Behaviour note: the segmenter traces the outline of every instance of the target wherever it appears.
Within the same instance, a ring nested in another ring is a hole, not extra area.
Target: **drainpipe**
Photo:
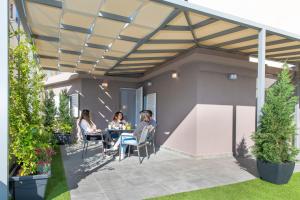
[[[0,101],[1,99],[0,108],[0,166],[0,200],[7,200],[8,198],[8,139],[8,91],[9,87],[8,80],[8,27],[8,1],[2,1],[0,8],[0,22],[1,26],[0,37]]]

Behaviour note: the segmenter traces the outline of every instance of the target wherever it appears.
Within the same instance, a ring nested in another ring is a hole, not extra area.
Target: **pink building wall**
[[[145,83],[145,94],[157,93],[157,120],[159,125],[157,129],[157,144],[163,147],[184,153],[196,157],[209,157],[229,155],[250,151],[250,146],[253,144],[249,136],[255,131],[256,78],[256,64],[251,64],[246,60],[237,59],[225,60],[222,62],[219,60],[208,62],[200,59],[201,55],[195,53],[172,63],[174,69],[180,74],[177,80],[171,79],[170,71],[154,77],[148,80],[152,82],[152,86],[148,87]],[[237,80],[227,80],[227,73],[235,73],[239,76]],[[242,152],[240,148],[241,142],[243,147]]]

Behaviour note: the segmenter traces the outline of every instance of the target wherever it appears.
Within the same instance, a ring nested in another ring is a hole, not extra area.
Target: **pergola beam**
[[[187,40],[181,39],[183,40],[177,39],[157,39],[155,40],[150,40],[145,44],[181,44],[192,43],[195,41],[193,40]]]
[[[60,8],[61,10],[62,6],[62,2],[61,1],[53,0],[28,0],[31,2],[41,4],[52,7]]]
[[[35,39],[47,41],[52,42],[59,42],[59,38],[50,36],[46,36],[42,35],[33,34],[31,37]]]
[[[152,62],[154,63],[133,63],[119,64],[118,67],[125,66],[153,66],[159,64],[161,64],[161,62],[154,62],[156,63]]]
[[[61,53],[69,54],[76,55],[81,55],[81,52],[69,50],[60,49]]]
[[[266,45],[269,46],[281,44],[289,42],[291,42],[291,40],[289,39],[282,39],[280,40],[273,41],[267,42],[266,41]],[[232,50],[239,51],[250,49],[257,48],[257,44],[252,44],[254,45],[250,45],[237,48],[232,49]],[[250,53],[254,53],[258,51],[252,51],[254,52],[248,52]]]
[[[128,41],[137,43],[140,39],[138,38],[136,38],[128,36],[122,35],[120,35],[119,34],[118,39]]]
[[[111,56],[103,56],[104,59],[113,60],[117,60],[118,61],[122,58]]]
[[[262,113],[262,109],[264,104],[265,98],[265,60],[266,40],[266,29],[262,29],[259,31],[258,40],[258,61],[257,80],[257,124],[257,128],[260,122],[260,118]]]
[[[78,62],[85,64],[89,64],[93,65],[98,64],[96,62],[92,61],[85,60],[81,60]]]
[[[245,37],[232,40],[231,40],[217,44],[216,43],[215,47],[222,47],[230,45],[244,42],[253,40],[257,39],[258,35],[257,37],[257,33],[256,35],[253,35]]]
[[[101,12],[98,13],[98,16],[104,18],[112,20],[121,22],[126,23],[130,23],[132,22],[132,18],[128,17],[125,17],[123,16],[110,13],[101,11]]]
[[[40,58],[49,59],[53,59],[57,60],[59,58],[55,56],[51,56],[39,54],[38,57]]]
[[[215,22],[219,20],[212,18],[208,18],[210,19],[207,19],[198,23],[197,23],[193,25],[192,26],[193,29],[196,29],[201,27],[206,26]]]
[[[191,29],[187,26],[183,26],[173,25],[165,25],[167,26],[162,29],[163,30],[178,31],[188,31]]]
[[[96,44],[91,43],[87,43],[86,46],[89,47],[98,49],[102,49],[105,50],[109,48],[108,46]]]
[[[149,68],[145,67],[142,67],[138,68],[115,68],[114,71],[127,71],[130,70],[128,71],[132,70],[130,71],[135,70],[146,70],[150,68],[148,67]]]
[[[199,47],[199,43],[197,41],[197,37],[195,32],[193,28],[192,27],[192,23],[190,18],[188,14],[189,13],[185,11],[184,14],[186,20],[189,26],[188,26],[193,38],[195,45]]]
[[[76,68],[76,66],[75,65],[65,64],[59,64],[60,67],[67,67],[72,68]]]
[[[120,60],[106,73],[109,73],[111,71],[117,66],[124,60],[132,53],[145,43],[151,39],[149,38],[151,38],[164,27],[180,13],[180,10],[176,9],[174,9],[170,14],[163,22],[163,23],[152,32],[138,42],[136,46],[129,52]]]
[[[162,57],[136,57],[134,58],[130,57],[125,59],[125,61],[136,61],[151,60],[164,60],[174,58],[171,56],[172,57],[168,56],[166,57],[160,56]]]
[[[201,38],[198,38],[197,41],[200,42],[212,39],[223,36],[229,34],[241,31],[247,29],[247,27],[238,26],[230,29],[229,29],[219,32],[209,35],[206,36]]]
[[[138,54],[151,53],[179,53],[184,51],[184,49],[156,49],[152,50],[137,50],[133,53],[137,54],[140,53]]]
[[[91,34],[91,30],[86,28],[79,27],[65,24],[61,24],[60,27],[60,28],[64,30],[68,30],[74,32],[84,33],[87,34]]]

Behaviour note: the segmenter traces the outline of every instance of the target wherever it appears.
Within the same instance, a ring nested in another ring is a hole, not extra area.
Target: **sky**
[[[243,18],[257,22],[263,24],[284,30],[292,33],[300,35],[300,0],[188,0],[188,2],[196,4],[216,10],[237,16]]]

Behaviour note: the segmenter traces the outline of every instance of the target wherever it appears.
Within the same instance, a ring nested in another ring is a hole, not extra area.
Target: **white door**
[[[156,120],[156,93],[154,93],[146,95],[146,104],[145,108],[148,110],[151,110],[153,113],[153,119]]]
[[[140,120],[139,116],[139,112],[143,110],[143,87],[141,87],[137,89],[136,92],[136,125],[138,124]]]

